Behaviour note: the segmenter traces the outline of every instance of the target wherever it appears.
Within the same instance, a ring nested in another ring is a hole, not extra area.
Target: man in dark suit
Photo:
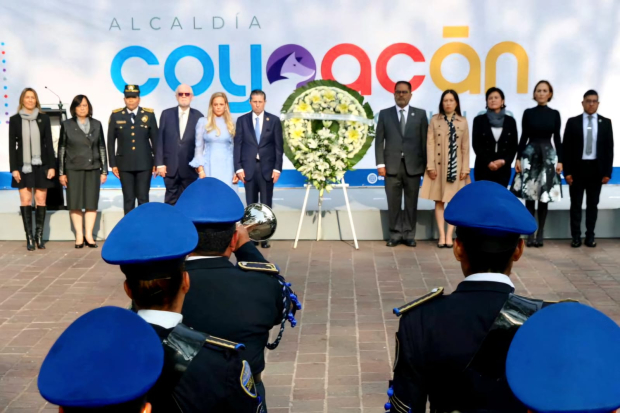
[[[166,188],[165,202],[174,206],[184,189],[198,178],[197,172],[189,164],[194,155],[195,147],[195,131],[197,122],[204,115],[199,111],[189,107],[194,95],[191,86],[184,84],[177,86],[176,95],[178,106],[164,110],[161,114],[157,139],[155,159],[158,174],[163,177]]]
[[[126,85],[124,91],[126,107],[114,110],[109,120],[108,137],[108,153],[109,163],[113,173],[121,182],[123,196],[124,212],[126,214],[135,208],[136,198],[139,205],[149,202],[149,194],[151,178],[151,174],[155,174],[156,170],[153,164],[153,160],[158,130],[156,118],[153,109],[140,107],[140,91],[138,85]]]
[[[506,383],[504,365],[512,336],[522,321],[544,305],[543,301],[514,296],[515,287],[509,277],[514,262],[519,260],[525,250],[521,235],[536,232],[536,221],[516,197],[499,184],[488,181],[477,181],[461,189],[452,199],[445,211],[445,221],[457,227],[457,237],[454,243],[454,256],[459,261],[465,278],[450,295],[442,296],[444,288],[436,288],[429,294],[394,310],[401,317],[396,338],[394,377],[388,394],[390,398],[386,411],[424,413],[429,400],[431,412],[484,411],[527,412],[526,407],[517,400]],[[480,202],[481,199],[492,199],[496,202]]]
[[[255,90],[251,92],[250,101],[253,111],[239,117],[237,121],[234,142],[234,158],[235,170],[238,177],[245,185],[246,201],[248,205],[259,202],[272,207],[273,188],[281,173],[283,160],[283,140],[282,127],[278,116],[265,112],[266,94],[261,90]],[[269,248],[269,241],[262,241],[262,248]]]
[[[585,113],[569,119],[566,125],[563,144],[564,162],[563,166],[565,179],[569,186],[571,202],[570,213],[572,242],[571,246],[576,248],[581,246],[581,228],[582,206],[585,191],[586,197],[586,230],[585,245],[589,247],[596,247],[595,234],[594,232],[598,213],[597,206],[599,202],[602,185],[608,183],[611,177],[613,166],[614,149],[612,124],[610,119],[604,117],[597,113],[599,104],[597,91],[590,90],[585,93],[582,103]]]
[[[386,245],[392,247],[402,242],[411,247],[416,247],[415,234],[417,219],[417,204],[421,177],[425,170],[426,164],[426,148],[428,125],[428,121],[425,110],[408,106],[412,95],[411,84],[405,81],[398,81],[395,86],[395,95],[396,106],[385,109],[380,112],[376,130],[375,147],[376,162],[379,175],[385,177],[385,188],[388,207],[390,237]],[[401,209],[403,193],[405,198],[405,211]]]

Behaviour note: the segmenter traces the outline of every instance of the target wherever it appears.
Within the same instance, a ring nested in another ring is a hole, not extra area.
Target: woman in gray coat
[[[100,190],[100,186],[106,182],[108,170],[105,142],[101,123],[92,117],[93,112],[91,103],[85,95],[77,95],[73,100],[70,107],[72,118],[62,123],[59,145],[59,182],[67,188],[67,203],[76,236],[75,248],[83,248],[85,244],[90,248],[98,248],[93,236],[93,231],[96,218]]]

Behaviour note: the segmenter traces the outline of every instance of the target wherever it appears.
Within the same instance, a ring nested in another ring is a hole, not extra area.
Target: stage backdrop
[[[442,89],[453,88],[461,93],[461,104],[469,121],[485,108],[484,90],[493,85],[505,90],[507,107],[520,124],[523,110],[534,105],[531,92],[537,80],[548,79],[556,89],[550,106],[560,110],[563,120],[581,113],[582,94],[591,87],[600,91],[600,113],[620,122],[620,101],[615,97],[620,88],[620,49],[619,42],[620,2],[568,0],[501,2],[490,0],[395,0],[383,3],[375,0],[315,0],[308,2],[288,0],[229,0],[225,2],[210,0],[113,0],[65,1],[18,0],[0,3],[0,32],[2,105],[0,135],[0,187],[9,187],[7,142],[8,117],[16,112],[20,90],[28,86],[36,88],[43,103],[56,104],[58,100],[45,86],[57,93],[67,107],[76,94],[87,94],[94,105],[94,116],[106,124],[111,110],[123,106],[122,86],[127,82],[141,85],[143,106],[153,108],[158,116],[163,109],[176,105],[173,90],[181,82],[193,85],[196,97],[192,105],[206,113],[209,96],[216,91],[227,92],[235,117],[250,110],[249,91],[259,87],[267,92],[267,110],[278,114],[283,102],[295,87],[315,79],[334,79],[362,92],[376,111],[393,105],[393,81],[411,78],[414,90],[411,105],[426,109],[429,115],[436,113]],[[373,148],[346,178],[353,185],[384,185],[376,175]],[[301,186],[304,180],[285,159],[285,171],[278,186]],[[111,178],[108,187],[119,184]]]

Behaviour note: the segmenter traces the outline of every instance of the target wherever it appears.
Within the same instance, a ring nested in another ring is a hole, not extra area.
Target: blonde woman
[[[235,133],[235,128],[230,111],[226,93],[218,92],[211,95],[207,116],[199,119],[196,128],[196,138],[195,155],[189,165],[195,168],[199,175],[199,178],[212,177],[216,178],[227,184],[236,191],[238,179],[234,173],[233,154],[233,140]]]

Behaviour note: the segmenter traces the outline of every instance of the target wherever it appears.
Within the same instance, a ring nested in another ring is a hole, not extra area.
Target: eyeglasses
[[[182,97],[187,97],[191,96],[191,93],[187,92],[181,92],[177,93],[177,96]]]
[[[395,91],[394,94],[399,95],[405,95],[411,93],[410,91],[404,91],[400,90],[402,91]]]

